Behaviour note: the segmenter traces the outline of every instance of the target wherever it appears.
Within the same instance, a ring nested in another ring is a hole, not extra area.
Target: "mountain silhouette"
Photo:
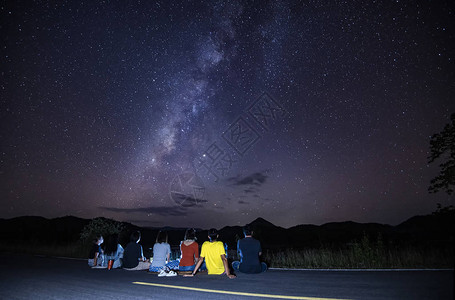
[[[260,240],[264,248],[272,249],[295,248],[340,247],[345,246],[366,236],[373,240],[380,238],[386,243],[392,243],[396,246],[403,245],[432,246],[447,245],[454,242],[454,210],[443,214],[434,214],[423,216],[415,216],[396,226],[373,223],[358,223],[350,221],[342,222],[333,222],[320,225],[303,224],[287,228],[277,226],[263,218],[258,218],[249,223],[254,232],[254,237]],[[9,219],[0,219],[0,243],[6,243],[55,244],[63,245],[78,242],[83,227],[89,224],[90,220],[71,216],[49,219],[37,216],[25,216]],[[178,247],[185,233],[185,228],[164,227],[160,228],[143,228],[124,222],[125,231],[120,242],[125,245],[128,241],[129,233],[134,230],[140,230],[142,234],[141,242],[145,249],[151,248],[160,229],[168,231],[169,242],[174,249]],[[219,230],[220,238],[231,249],[235,249],[237,240],[243,237],[242,226],[225,226]],[[196,235],[199,243],[207,240],[207,230],[198,230]]]
[[[277,226],[270,222],[260,217],[256,219],[255,220],[248,224],[249,225],[253,227],[271,227],[282,228],[278,226]]]

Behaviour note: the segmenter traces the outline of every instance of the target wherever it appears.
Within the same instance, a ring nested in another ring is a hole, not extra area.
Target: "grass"
[[[0,246],[0,252],[15,253],[30,254],[50,256],[64,257],[81,258],[86,258],[88,254],[89,246],[83,244],[79,242],[74,243],[66,245],[52,244],[28,243],[21,243],[17,242],[15,243],[2,243]]]
[[[350,269],[363,269],[372,268],[376,269],[387,268],[453,268],[454,263],[453,248],[449,247],[445,249],[421,249],[413,247],[397,248],[387,249],[383,244],[379,236],[378,242],[371,242],[365,235],[360,242],[353,243],[348,248],[334,250],[326,248],[318,249],[309,249],[303,250],[289,249],[282,251],[266,251],[262,258],[271,267],[302,268],[331,269],[341,268]]]
[[[346,269],[362,269],[373,268],[375,269],[388,268],[453,268],[453,258],[448,250],[444,251],[439,250],[425,251],[414,249],[405,249],[389,251],[380,256],[372,257],[364,253],[357,253],[351,250],[336,250],[318,249],[298,250],[288,249],[288,250],[277,252],[265,252],[263,259],[271,267],[300,268],[333,269],[341,268]]]

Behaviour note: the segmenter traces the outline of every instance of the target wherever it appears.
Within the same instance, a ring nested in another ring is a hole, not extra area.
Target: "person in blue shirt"
[[[250,226],[246,225],[243,229],[243,231],[245,238],[238,241],[237,246],[237,251],[241,261],[234,261],[232,264],[233,269],[240,272],[252,274],[265,272],[267,270],[267,266],[264,262],[260,262],[259,258],[262,253],[260,242],[252,237],[253,232]]]

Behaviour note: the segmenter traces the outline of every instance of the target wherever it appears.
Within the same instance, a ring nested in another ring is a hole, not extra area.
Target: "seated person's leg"
[[[196,265],[191,265],[193,266],[179,266],[179,269],[177,270],[182,271],[186,271],[190,272],[194,270],[195,266]]]
[[[137,270],[147,270],[149,269],[151,264],[150,263],[150,262],[139,261],[138,266],[132,269]]]
[[[262,271],[260,272],[265,272],[268,268],[266,264],[267,263],[262,262],[261,264],[262,268]]]
[[[179,270],[179,261],[177,260],[173,260],[169,262],[166,264],[166,268],[167,267],[172,270]]]
[[[149,271],[152,272],[159,272],[165,267],[163,266],[151,266],[150,264],[149,269]]]
[[[107,267],[108,263],[108,256],[107,256],[104,254],[99,256],[103,257],[102,258],[102,265],[103,267]]]
[[[122,263],[121,259],[118,259],[114,261],[112,268],[118,268],[122,267]]]
[[[91,267],[95,266],[94,265],[94,259],[88,259],[88,265]]]
[[[240,263],[239,261],[233,261],[232,264],[232,266],[235,271],[239,271],[239,267]]]

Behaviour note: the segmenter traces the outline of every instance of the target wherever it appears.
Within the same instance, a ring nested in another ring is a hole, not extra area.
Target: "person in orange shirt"
[[[235,275],[230,273],[229,267],[223,242],[217,240],[219,236],[216,229],[213,228],[209,230],[208,235],[209,241],[204,242],[202,246],[200,257],[191,275],[185,275],[185,277],[193,277],[196,273],[204,261],[205,260],[206,265],[209,275],[221,275],[225,274],[232,279],[236,277]]]
[[[179,264],[179,271],[187,271],[192,272],[194,269],[197,262],[199,258],[199,246],[196,240],[196,232],[194,228],[188,228],[185,233],[184,240],[180,243],[181,257]]]

